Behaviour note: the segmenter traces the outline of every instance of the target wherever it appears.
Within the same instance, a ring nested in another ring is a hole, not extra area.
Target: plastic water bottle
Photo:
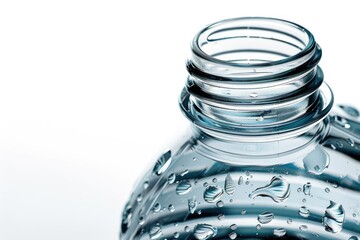
[[[192,41],[192,54],[186,65],[189,75],[179,99],[181,110],[192,123],[191,129],[184,140],[179,141],[178,147],[170,148],[160,156],[138,184],[123,211],[120,240],[177,239],[202,240],[211,239],[322,239],[355,240],[360,238],[360,112],[351,105],[333,106],[333,95],[328,85],[323,81],[324,76],[319,64],[322,52],[313,35],[302,26],[283,20],[257,17],[224,20],[210,25],[199,32]]]

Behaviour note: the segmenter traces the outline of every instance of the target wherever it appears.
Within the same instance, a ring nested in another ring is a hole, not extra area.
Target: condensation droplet
[[[241,211],[242,216],[243,215],[246,214],[246,210],[244,209],[242,210]]]
[[[308,228],[307,225],[302,225],[298,228],[302,231],[307,231]]]
[[[154,225],[156,226],[151,227],[149,233],[150,239],[158,239],[162,234],[161,227],[158,225]]]
[[[159,212],[161,209],[161,204],[160,203],[156,203],[153,208],[154,213],[155,212]]]
[[[190,227],[189,226],[185,226],[184,228],[185,232],[189,232],[190,231]]]
[[[249,196],[249,197],[253,199],[259,196],[272,198],[275,202],[280,202],[284,201],[289,197],[290,193],[290,185],[285,179],[280,176],[276,177],[276,176],[272,178],[271,183],[263,187],[261,187],[252,192]]]
[[[359,240],[358,237],[354,236],[352,236],[347,240]]]
[[[261,225],[259,224],[257,224],[256,227],[257,230],[260,230],[261,229]]]
[[[168,178],[168,184],[170,184],[174,183],[176,179],[176,175],[173,173],[171,173]]]
[[[325,188],[325,192],[328,193],[330,192],[330,189],[329,188]]]
[[[143,225],[145,222],[145,220],[143,216],[140,216],[139,219],[139,225]]]
[[[179,174],[181,175],[179,176],[183,176],[182,177],[186,175],[186,173],[187,175],[189,171],[188,170],[187,168],[186,170],[185,170]]]
[[[171,162],[171,150],[169,150],[160,157],[157,161],[154,167],[153,171],[156,175],[160,175],[164,172],[166,171],[169,166]]]
[[[194,237],[199,240],[205,240],[215,236],[217,233],[217,228],[209,224],[198,224],[194,229]]]
[[[222,207],[224,206],[224,202],[220,200],[221,201],[219,201],[216,203],[217,207],[221,208]]]
[[[298,212],[300,216],[304,217],[305,218],[309,217],[310,213],[310,212],[305,206],[301,206],[299,209],[299,212]]]
[[[222,196],[223,194],[223,190],[217,186],[208,186],[204,192],[204,193],[203,197],[206,202],[210,203],[218,201]]]
[[[224,188],[226,193],[229,195],[233,195],[235,191],[235,183],[232,178],[230,174],[228,174],[225,179],[225,184]]]
[[[193,197],[188,199],[188,209],[190,214],[194,214],[195,210],[196,212],[197,204],[196,198],[195,196]]]
[[[262,224],[266,224],[272,221],[274,217],[274,213],[270,212],[265,212],[261,213],[259,216],[258,214],[258,218],[257,218],[260,223]]]
[[[348,137],[347,141],[350,146],[353,147],[355,146],[355,143],[353,139],[349,138]]]
[[[136,199],[136,200],[139,204],[142,200],[142,194],[141,193],[139,194],[138,195]]]
[[[275,229],[273,230],[273,234],[277,237],[281,237],[285,235],[286,234],[286,230],[283,228],[277,228],[279,229]]]
[[[292,219],[288,219],[287,222],[289,224],[293,223],[292,222]]]
[[[327,208],[323,217],[323,224],[325,228],[326,231],[334,233],[341,231],[344,220],[345,214],[344,210],[341,204],[336,203],[330,200],[330,204]]]
[[[231,230],[236,230],[237,229],[237,225],[236,224],[232,224],[230,227]]]
[[[171,204],[168,206],[168,210],[171,212],[174,212],[175,211],[175,207]]]
[[[187,180],[183,180],[185,181],[180,181],[176,189],[176,193],[179,195],[183,195],[187,193],[191,190],[192,187],[190,182]]]
[[[257,98],[258,97],[258,93],[254,92],[253,92],[248,95],[252,98]]]
[[[180,234],[177,232],[174,233],[174,238],[177,239],[179,238]]]
[[[238,185],[241,185],[243,182],[243,177],[241,175],[238,180]]]
[[[143,185],[144,190],[146,190],[149,186],[149,182],[147,181],[145,181]]]
[[[236,239],[237,235],[237,233],[236,232],[233,232],[229,233],[229,238],[232,240]]]
[[[328,154],[324,151],[322,147],[317,146],[316,148],[305,157],[303,161],[305,169],[310,173],[312,174],[319,175],[321,174],[328,168],[329,164],[329,158]]]
[[[217,216],[218,220],[223,220],[225,217],[226,216],[222,213],[221,213]]]
[[[303,185],[303,193],[306,195],[310,195],[311,187],[311,183],[309,182]]]

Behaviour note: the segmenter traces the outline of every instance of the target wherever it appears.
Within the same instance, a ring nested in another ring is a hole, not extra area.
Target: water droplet
[[[242,215],[246,214],[246,210],[244,208],[241,212]]]
[[[173,173],[171,173],[168,178],[168,184],[173,184],[174,183],[176,179],[176,175]]]
[[[158,225],[154,225],[156,226],[151,227],[149,233],[150,239],[158,239],[162,234],[161,227]]]
[[[243,182],[243,177],[241,175],[238,180],[238,185],[241,185]]]
[[[216,203],[217,207],[219,207],[220,208],[224,206],[223,200],[222,202],[221,200]]]
[[[334,150],[336,150],[336,146],[334,144],[330,144],[330,147]]]
[[[330,205],[326,208],[325,214],[323,218],[323,224],[325,228],[326,231],[334,233],[341,231],[345,215],[344,210],[341,204],[338,204],[334,202],[330,201]]]
[[[249,185],[249,183],[251,182],[247,181],[246,180],[245,185]]]
[[[141,216],[139,218],[139,225],[143,225],[145,222],[144,218],[145,217]]]
[[[146,190],[149,186],[149,182],[147,181],[145,181],[143,185],[144,190]]]
[[[340,105],[338,106],[342,109],[348,114],[353,117],[358,117],[360,116],[360,112],[355,108],[350,106],[344,105]]]
[[[131,205],[128,203],[127,203],[124,209],[122,219],[121,230],[123,233],[126,232],[131,223],[133,213]]]
[[[160,157],[157,161],[154,167],[153,171],[156,175],[160,175],[164,172],[166,171],[166,170],[169,166],[171,162],[171,150],[169,150]]]
[[[217,216],[218,220],[223,220],[225,217],[226,216],[222,213],[221,213]]]
[[[325,188],[325,192],[328,193],[330,192],[330,189],[329,188]]]
[[[193,161],[196,161],[198,159],[195,157],[193,157]]]
[[[347,129],[351,127],[348,123],[346,119],[342,117],[338,116],[334,116],[336,117],[334,118],[336,123],[341,126]]]
[[[298,187],[297,192],[301,192],[302,190],[303,189],[299,188]]]
[[[256,121],[260,122],[264,120],[264,117],[262,116],[260,116],[256,118]]]
[[[307,225],[302,225],[298,228],[302,231],[307,231],[308,228]]]
[[[199,209],[197,212],[198,215],[201,215],[202,213],[201,209],[200,211]]]
[[[305,218],[309,217],[310,213],[310,212],[305,206],[301,206],[299,209],[299,212],[298,212],[300,216],[304,217]]]
[[[206,182],[204,182],[203,186],[206,187],[208,187],[210,185]]]
[[[213,178],[212,181],[214,183],[218,182],[217,181],[217,178]]]
[[[289,197],[290,193],[290,186],[288,182],[283,178],[280,176],[276,177],[276,176],[272,178],[271,183],[263,187],[258,188],[249,195],[250,198],[254,199],[254,198],[259,196],[268,197],[272,198],[275,202],[280,202],[284,201]]]
[[[311,185],[311,183],[309,182],[303,185],[303,191],[305,195],[310,195]]]
[[[138,195],[136,199],[136,200],[139,204],[142,200],[142,194],[141,193],[139,194]]]
[[[281,237],[285,235],[286,234],[286,230],[283,228],[277,228],[279,229],[275,229],[273,230],[273,234],[277,237]]]
[[[161,204],[160,203],[156,203],[153,208],[154,213],[155,212],[159,212],[161,209]]]
[[[230,227],[231,230],[236,230],[237,229],[237,225],[236,224],[232,224]]]
[[[347,138],[347,141],[351,147],[354,147],[355,145],[355,143],[353,139],[349,138],[348,140]]]
[[[261,225],[259,224],[257,224],[256,227],[257,230],[260,230],[261,229]]]
[[[187,168],[186,170],[185,170],[179,174],[181,175],[179,176],[183,176],[182,177],[186,175],[186,173],[187,175],[189,171],[188,170]]]
[[[229,234],[229,238],[232,240],[236,239],[237,235],[237,233],[236,232],[232,232]]]
[[[235,183],[232,178],[230,174],[228,174],[225,179],[225,184],[224,188],[226,193],[229,195],[233,195],[235,191]]]
[[[195,196],[193,197],[188,199],[188,209],[190,214],[194,214],[195,210],[196,212],[197,204],[196,198]]]
[[[258,218],[257,218],[260,223],[262,224],[266,224],[272,221],[274,217],[274,213],[270,212],[265,212],[261,213],[259,216],[258,214]]]
[[[293,223],[292,222],[292,219],[288,219],[287,222],[289,224]]]
[[[343,147],[343,143],[339,141],[337,141],[336,144],[339,148],[342,148]]]
[[[306,199],[305,198],[301,200],[303,201],[301,202],[306,203]]]
[[[168,206],[168,210],[171,212],[174,212],[175,211],[175,207],[171,204]]]
[[[215,202],[219,200],[222,196],[223,194],[223,190],[217,186],[210,186],[205,189],[203,197],[205,201],[209,203]]]
[[[177,239],[179,238],[180,234],[177,232],[174,233],[174,238]]]
[[[217,228],[211,225],[207,224],[197,224],[194,230],[194,237],[199,240],[205,240],[215,236],[217,233]]]
[[[257,98],[258,97],[258,93],[254,92],[253,92],[248,95],[252,98]]]
[[[321,148],[323,147],[317,147],[305,157],[303,161],[305,169],[310,173],[312,174],[319,175],[321,174],[328,168],[329,164],[329,157],[327,153]]]
[[[190,230],[189,226],[185,226],[184,228],[185,232],[189,232]]]
[[[176,189],[176,193],[179,195],[183,195],[187,193],[191,190],[192,187],[190,182],[187,180],[183,180],[185,181],[180,181]]]
[[[355,218],[357,216],[356,213],[354,213],[351,215]]]
[[[352,236],[347,240],[359,240],[358,237],[354,236]]]
[[[250,172],[248,171],[245,172],[246,176],[250,176]]]

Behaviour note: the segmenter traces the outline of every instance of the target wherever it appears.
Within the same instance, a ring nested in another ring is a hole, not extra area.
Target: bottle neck
[[[310,32],[301,26],[283,20],[264,18],[240,18],[222,21],[209,26],[197,34],[192,44],[192,56],[187,63],[187,68],[189,75],[185,87],[180,96],[180,105],[183,112],[202,132],[219,137],[234,139],[242,139],[255,138],[262,141],[270,141],[276,139],[283,139],[301,134],[317,125],[329,112],[334,102],[330,88],[323,81],[323,74],[318,64],[321,57],[321,49]]]

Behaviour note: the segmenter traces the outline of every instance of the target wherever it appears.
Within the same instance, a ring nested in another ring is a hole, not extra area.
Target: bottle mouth
[[[229,19],[212,24],[205,28],[196,35],[191,46],[193,54],[192,63],[204,72],[222,77],[238,78],[244,80],[278,74],[297,67],[308,61],[313,52],[317,46],[313,36],[307,29],[297,24],[287,21],[273,18],[253,17]]]
[[[244,136],[267,136],[283,134],[289,137],[290,133],[305,131],[321,121],[329,112],[333,103],[333,98],[331,90],[323,81],[323,73],[318,65],[321,58],[322,52],[311,33],[303,27],[294,23],[280,19],[256,17],[247,17],[224,20],[213,24],[205,28],[196,35],[191,45],[192,51],[191,57],[187,62],[187,68],[189,75],[184,89],[180,97],[180,105],[183,112],[196,126],[205,131],[212,131],[212,135],[220,133]]]

